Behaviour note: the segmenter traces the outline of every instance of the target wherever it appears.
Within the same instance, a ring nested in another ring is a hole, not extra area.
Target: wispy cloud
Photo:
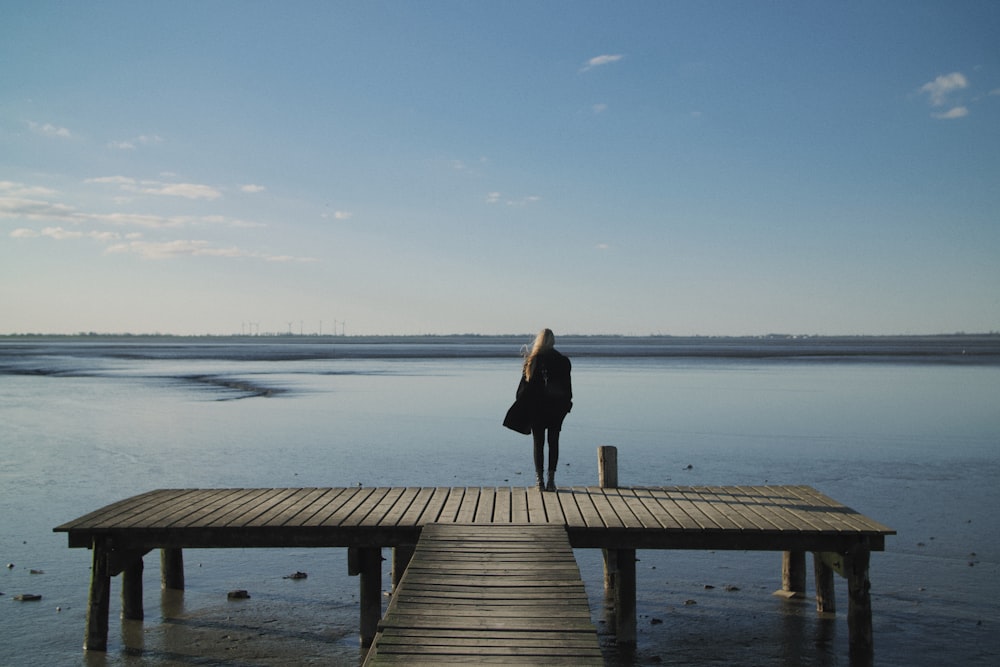
[[[608,105],[604,103],[600,103],[592,105],[592,110],[594,114],[600,114],[606,111],[608,107]]]
[[[166,216],[146,213],[85,211],[54,200],[58,193],[47,188],[35,187],[12,181],[0,181],[0,219],[48,223],[40,229],[22,225],[9,233],[10,238],[24,240],[45,238],[61,242],[91,240],[105,244],[105,254],[133,254],[145,259],[162,260],[184,257],[246,258],[271,262],[315,262],[316,258],[273,254],[197,239],[176,239],[146,240],[138,230],[153,231],[162,236],[183,228],[215,227],[244,228],[265,226],[260,223],[219,215]],[[147,189],[190,184],[166,184],[152,187],[150,182],[119,176],[111,176],[88,180],[92,183]],[[116,229],[93,229],[97,225]]]
[[[489,192],[485,200],[487,204],[493,205],[502,203],[507,206],[523,206],[541,201],[542,197],[537,195],[531,195],[519,198],[506,198],[499,192]]]
[[[968,108],[964,106],[957,106],[945,112],[930,114],[937,119],[958,119],[967,116],[969,112]]]
[[[134,150],[140,146],[147,146],[163,143],[163,138],[158,135],[140,135],[132,139],[111,141],[108,145],[109,147],[121,150]]]
[[[265,186],[254,184],[245,184],[240,187],[240,190],[245,193],[254,194],[263,192],[267,189]]]
[[[919,94],[926,94],[932,107],[938,108],[946,106],[953,107],[946,112],[937,112],[930,114],[937,119],[955,119],[965,117],[969,112],[967,107],[953,103],[953,96],[959,91],[966,89],[969,85],[968,79],[961,72],[953,72],[949,74],[938,76],[933,80],[924,84],[919,90]]]
[[[147,194],[159,196],[172,196],[200,200],[214,200],[222,197],[222,192],[211,186],[201,184],[185,183],[172,183],[150,180],[140,180],[123,176],[107,176],[87,179],[83,182],[90,184],[109,184],[118,185],[122,191],[139,194]]]
[[[625,55],[619,54],[604,54],[589,59],[579,71],[581,72],[585,72],[596,67],[600,67],[617,62],[623,59]]]
[[[29,120],[28,125],[30,130],[35,133],[43,136],[59,138],[70,138],[72,135],[69,129],[53,125],[49,123],[39,123]]]
[[[106,254],[136,254],[144,259],[155,260],[165,260],[187,257],[250,258],[273,262],[316,262],[314,257],[298,257],[287,255],[274,255],[247,250],[236,246],[221,247],[204,240],[188,240],[154,241],[134,241],[109,245],[105,251]]]
[[[117,226],[127,226],[151,229],[164,229],[203,226],[224,226],[236,228],[252,228],[265,226],[260,223],[217,215],[203,216],[164,216],[149,214],[122,212],[100,213],[84,212],[65,204],[44,200],[0,195],[0,218],[60,222],[74,224],[93,223]]]

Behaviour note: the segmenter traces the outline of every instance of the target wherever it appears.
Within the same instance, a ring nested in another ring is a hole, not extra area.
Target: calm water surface
[[[85,343],[60,341],[0,342],[0,561],[14,565],[0,571],[0,665],[269,665],[357,664],[357,580],[348,576],[344,550],[191,550],[185,553],[187,589],[182,596],[160,596],[155,553],[146,558],[145,623],[120,622],[113,600],[109,652],[84,656],[82,649],[90,552],[69,548],[52,527],[128,495],[163,487],[418,485],[525,486],[532,476],[529,439],[498,426],[517,383],[520,339],[342,344],[205,345],[202,341]],[[1000,366],[992,355],[972,360],[901,342],[892,349],[851,339],[849,346],[784,344],[782,349],[708,340],[677,346],[576,341],[562,347],[574,360],[575,406],[564,428],[559,484],[595,485],[597,446],[618,446],[621,484],[808,484],[899,531],[871,561],[876,665],[993,664],[1000,651],[1000,536],[994,510],[1000,500]],[[640,551],[639,556],[639,646],[633,664],[847,665],[846,583],[837,580],[838,616],[818,617],[810,601],[785,602],[769,594],[780,586],[780,554]],[[577,551],[610,663],[628,663],[605,633],[599,553]],[[249,589],[251,600],[229,603],[227,590]],[[14,602],[17,593],[41,593],[41,602]],[[310,573],[303,581],[282,578],[296,570]]]

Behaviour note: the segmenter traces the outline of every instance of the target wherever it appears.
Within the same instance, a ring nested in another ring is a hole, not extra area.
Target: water
[[[118,499],[154,488],[391,485],[527,485],[533,476],[529,440],[498,426],[517,384],[520,338],[294,339],[3,339],[0,345],[0,561],[14,566],[0,570],[0,665],[276,665],[357,663],[358,580],[347,575],[346,556],[341,549],[190,550],[185,553],[187,589],[182,596],[160,596],[156,553],[146,557],[145,622],[119,622],[114,598],[108,653],[82,653],[90,552],[67,548],[65,535],[51,533],[52,527]],[[871,560],[876,665],[992,664],[1000,650],[995,620],[1000,618],[1000,537],[993,511],[1000,500],[1000,341],[995,337],[924,339],[560,339],[560,347],[574,359],[575,406],[565,425],[558,483],[565,485],[595,485],[597,446],[617,445],[621,484],[808,484],[899,531]],[[837,579],[837,617],[819,617],[811,601],[785,602],[769,594],[781,585],[779,553],[639,551],[638,573],[639,646],[633,664],[847,665],[846,583]],[[599,553],[577,550],[609,662],[626,664],[605,630]],[[227,590],[249,589],[251,600],[229,603]],[[40,602],[14,602],[17,593],[41,593]],[[296,570],[310,573],[303,581],[282,578]]]

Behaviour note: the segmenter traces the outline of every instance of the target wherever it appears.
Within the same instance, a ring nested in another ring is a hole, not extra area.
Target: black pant
[[[557,466],[559,454],[559,441],[560,431],[549,428],[547,429],[541,426],[533,426],[532,431],[534,450],[534,460],[536,471],[542,471],[544,459],[544,447],[546,436],[546,430],[548,433],[548,442],[549,446],[548,467],[550,473],[555,471]]]

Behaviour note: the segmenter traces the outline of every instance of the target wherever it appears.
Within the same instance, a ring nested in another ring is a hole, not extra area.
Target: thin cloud
[[[969,111],[967,107],[959,106],[951,109],[946,112],[940,113],[933,113],[932,116],[937,119],[944,119],[946,120],[962,118],[968,115]]]
[[[48,137],[63,138],[70,138],[72,135],[69,129],[53,125],[49,123],[39,123],[32,121],[28,122],[29,129],[37,134]]]
[[[250,258],[273,262],[315,262],[316,258],[289,256],[291,255],[273,255],[250,251],[236,246],[218,247],[205,240],[188,239],[157,242],[147,241],[133,241],[111,245],[105,250],[105,254],[134,254],[149,260],[166,260],[187,257]]]
[[[109,147],[121,150],[134,150],[140,146],[147,146],[163,143],[163,138],[158,135],[140,135],[132,139],[113,141],[109,142]]]
[[[139,180],[124,176],[107,176],[87,179],[83,182],[90,184],[105,184],[118,185],[123,191],[140,194],[147,194],[159,196],[173,196],[197,200],[214,200],[222,197],[222,192],[211,186],[201,184],[185,183],[167,183],[162,181],[146,180]]]
[[[542,197],[537,195],[526,196],[518,199],[504,198],[500,192],[489,192],[486,198],[486,203],[492,205],[502,203],[508,206],[523,206],[541,201]]]
[[[254,184],[245,184],[240,187],[240,190],[245,193],[254,194],[262,192],[266,190],[265,186]]]
[[[623,59],[625,55],[619,54],[605,54],[590,58],[580,70],[580,72],[585,72],[596,67],[600,67],[617,62]]]
[[[606,111],[608,107],[608,105],[604,103],[600,103],[592,105],[592,110],[594,114],[600,114]]]

